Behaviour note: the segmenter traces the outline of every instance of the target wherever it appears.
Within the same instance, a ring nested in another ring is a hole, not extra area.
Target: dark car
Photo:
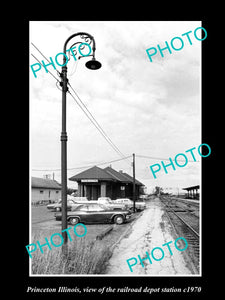
[[[67,213],[67,218],[68,222],[72,225],[74,225],[78,223],[113,223],[113,222],[120,225],[131,218],[132,214],[130,211],[126,210],[118,210],[110,209],[100,204],[90,204],[88,205],[81,205],[77,207],[75,211],[71,211]],[[55,217],[58,222],[62,219],[62,214],[60,213],[55,213]]]

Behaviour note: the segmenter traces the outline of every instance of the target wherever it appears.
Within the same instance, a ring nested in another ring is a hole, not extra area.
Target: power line
[[[87,107],[83,102],[76,92],[70,84],[69,82],[68,85],[69,85],[76,96],[82,104],[85,107],[86,111],[84,110],[73,96],[69,90],[69,92],[70,94],[76,102],[86,115],[93,124],[97,129],[100,133],[110,145],[120,156],[124,158],[125,156],[119,149],[112,141],[100,125],[92,114]],[[87,113],[88,111],[88,115]]]
[[[105,132],[99,124],[92,114],[88,109],[81,99],[75,91],[69,82],[68,83],[68,84],[74,93],[85,108],[86,108],[87,112],[86,112],[80,104],[68,89],[68,92],[75,101],[77,104],[86,115],[96,128],[105,139],[110,145],[120,156],[125,157],[125,156],[112,141]],[[58,82],[59,82],[58,78],[57,78],[49,71],[48,71],[57,81]],[[32,53],[31,55],[42,65],[43,65]],[[89,116],[88,114],[89,112]],[[57,87],[58,89],[58,86]]]
[[[68,84],[80,102],[80,103],[78,102],[69,90],[68,91],[68,92],[85,114],[92,123],[104,138],[114,150],[115,151],[122,157],[125,158],[125,156],[119,149],[112,141],[100,125],[84,103],[76,92],[73,88],[69,82],[68,83]],[[31,43],[45,59],[49,62],[49,61],[44,55],[38,48],[38,47]],[[43,66],[39,60],[32,54],[31,55]],[[50,74],[59,82],[58,78],[57,78],[49,71]],[[57,69],[58,74],[60,74],[58,70]],[[81,103],[83,106],[83,107],[79,104]],[[58,89],[58,86],[57,87]]]
[[[68,89],[68,92],[75,101],[77,104],[82,110],[88,118],[100,133],[103,137],[109,144],[117,153],[118,154],[122,157],[125,158],[125,157],[115,145],[111,140],[99,126],[97,122],[93,121],[94,119],[91,118],[88,114],[83,108],[80,104]]]
[[[31,41],[31,43],[40,54],[50,63],[50,62],[43,53],[39,50],[37,46],[35,46]],[[56,67],[56,70],[58,74],[59,76],[60,74],[60,73],[57,69]]]
[[[137,157],[144,158],[152,159],[159,160],[165,160],[170,161],[170,159],[168,158],[163,158],[155,157],[140,155],[136,154]],[[195,161],[188,161],[191,162],[200,162],[197,160]],[[183,160],[175,160],[177,161],[183,162]],[[172,161],[174,161],[174,159],[171,158]]]
[[[83,166],[79,167],[66,168],[68,170],[84,169],[87,168],[92,167],[94,165],[98,166],[111,163],[116,162],[132,157],[132,155],[130,155],[123,158],[113,160],[109,161],[103,162],[98,163],[94,162],[88,165]],[[135,154],[136,157],[152,159],[161,160],[170,160],[167,158],[163,158],[148,156],[143,155]],[[32,171],[61,171],[61,168],[56,168],[58,169],[32,169]],[[192,162],[196,162],[194,161],[189,161]],[[176,161],[180,161],[182,160],[178,160]],[[200,161],[195,161],[198,162]]]
[[[105,162],[98,163],[94,163],[89,165],[79,167],[67,168],[67,170],[83,169],[86,168],[93,167],[91,166],[95,165],[97,166],[111,163],[123,160],[128,158],[132,156],[131,155],[120,159],[117,159]],[[58,169],[32,169],[32,171],[41,171],[45,172],[50,171],[48,172],[53,171],[61,171],[61,168],[56,168]]]
[[[55,75],[48,70],[48,71],[57,81],[58,83],[59,81],[57,77],[55,77]],[[31,54],[39,63],[40,64],[43,66],[43,65],[31,52]]]

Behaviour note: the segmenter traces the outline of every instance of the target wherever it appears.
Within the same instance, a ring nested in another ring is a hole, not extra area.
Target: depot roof
[[[83,179],[96,179],[104,181],[111,181],[123,183],[133,183],[133,177],[126,173],[121,171],[119,172],[115,170],[111,167],[107,167],[103,169],[100,168],[96,166],[95,166],[91,168],[73,176],[68,180],[75,181],[79,181]],[[143,185],[140,181],[136,180],[135,179],[135,184],[138,185]]]
[[[200,185],[195,185],[197,186],[186,187],[188,188],[183,188],[183,190],[188,190],[186,191],[197,189],[201,188],[200,187]]]
[[[107,180],[116,180],[112,176],[102,169],[96,166],[93,167],[69,178],[69,180],[74,181],[78,181],[82,179],[90,179]]]

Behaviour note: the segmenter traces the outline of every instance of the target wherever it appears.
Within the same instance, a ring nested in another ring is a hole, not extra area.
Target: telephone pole
[[[133,210],[135,213],[135,207],[136,195],[135,180],[135,155],[133,152]]]

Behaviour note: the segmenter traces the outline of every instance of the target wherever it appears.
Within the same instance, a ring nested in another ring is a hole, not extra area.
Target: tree
[[[159,195],[163,192],[163,188],[158,186],[155,187],[155,192],[154,193],[155,195]]]

